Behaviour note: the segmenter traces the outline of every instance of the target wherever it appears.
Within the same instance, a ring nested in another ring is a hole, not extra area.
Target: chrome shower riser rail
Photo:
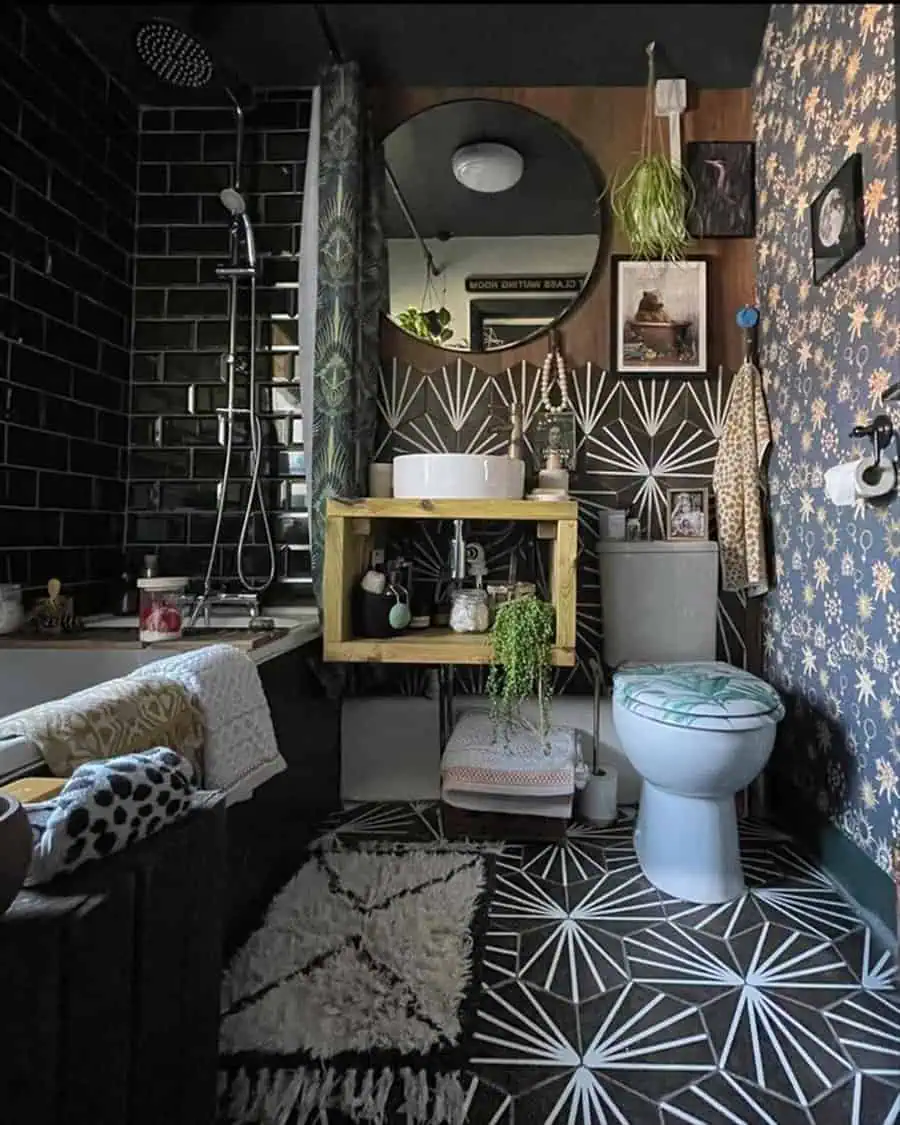
[[[237,147],[235,167],[235,186],[221,192],[222,203],[230,210],[231,263],[216,267],[216,276],[228,282],[229,306],[227,351],[222,356],[223,370],[228,389],[226,406],[217,411],[225,453],[222,477],[219,483],[214,531],[204,581],[202,605],[209,602],[232,468],[235,417],[246,417],[249,425],[251,452],[251,466],[249,488],[236,550],[237,579],[249,594],[262,594],[275,579],[276,554],[260,476],[262,453],[262,428],[258,415],[256,374],[257,320],[257,289],[254,236],[244,200],[237,189],[242,146],[243,118],[236,102],[237,120]],[[242,281],[249,281],[249,316],[250,334],[247,360],[248,406],[237,408],[234,402],[238,362],[237,339],[238,306]],[[244,558],[254,505],[258,505],[268,556],[268,576],[260,583],[253,582],[244,572]],[[241,234],[244,238],[244,264],[241,260]]]
[[[242,105],[228,85],[224,85],[224,92],[232,104],[235,116],[235,149],[232,183],[220,193],[220,200],[230,214],[230,264],[217,267],[216,276],[229,282],[228,348],[221,360],[228,389],[226,410],[218,413],[225,453],[213,538],[204,580],[204,590],[191,617],[192,625],[203,606],[207,613],[211,598],[211,586],[231,472],[234,438],[235,398],[239,280],[249,280],[249,306],[250,334],[247,369],[249,402],[248,415],[252,455],[250,487],[237,546],[237,576],[250,597],[262,593],[275,579],[276,556],[260,476],[262,449],[262,428],[257,414],[256,361],[256,252],[254,235],[245,200],[240,191],[243,156],[245,119]],[[140,59],[157,78],[176,88],[201,89],[211,82],[215,73],[212,57],[202,43],[175,23],[155,17],[140,24],[135,34],[135,48]],[[254,501],[258,501],[269,556],[269,575],[262,585],[250,582],[243,571],[243,560]],[[245,242],[243,261],[241,254],[241,234]]]

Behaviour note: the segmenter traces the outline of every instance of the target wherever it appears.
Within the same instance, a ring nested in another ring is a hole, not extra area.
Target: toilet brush
[[[604,679],[603,671],[598,660],[593,657],[590,662],[594,682],[593,699],[593,741],[591,774],[585,786],[579,794],[579,810],[581,818],[599,826],[605,826],[614,822],[617,816],[617,772],[613,767],[597,764],[600,728],[600,704]]]

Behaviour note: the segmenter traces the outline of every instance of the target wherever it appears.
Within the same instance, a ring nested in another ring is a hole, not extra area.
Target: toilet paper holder
[[[855,425],[848,435],[854,438],[871,438],[873,448],[872,456],[860,465],[857,471],[857,491],[860,496],[872,499],[886,495],[894,490],[897,484],[898,462],[900,462],[900,442],[897,438],[892,420],[887,414],[879,414],[867,425]],[[882,473],[879,482],[870,484],[870,479],[867,475],[871,470]],[[884,459],[883,454],[893,442],[894,450]]]
[[[885,414],[879,414],[867,425],[856,425],[850,432],[850,436],[854,438],[871,438],[873,447],[873,456],[876,463],[881,462],[881,454],[890,444],[894,437],[894,426],[891,418]]]

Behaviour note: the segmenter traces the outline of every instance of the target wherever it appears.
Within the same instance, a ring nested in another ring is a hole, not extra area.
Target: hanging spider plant
[[[690,239],[685,220],[695,201],[695,189],[688,175],[683,170],[678,153],[666,156],[661,121],[657,118],[657,138],[660,151],[654,151],[655,85],[654,48],[652,44],[647,47],[648,72],[640,154],[635,164],[629,170],[621,166],[615,173],[604,194],[609,194],[611,211],[629,241],[632,255],[639,259],[672,261],[683,259]]]
[[[424,243],[421,243],[425,257],[425,278],[422,299],[419,307],[412,306],[392,316],[396,323],[406,332],[438,346],[448,346],[454,334],[452,323],[452,314],[446,306],[446,280],[443,269],[436,266]],[[439,295],[435,281],[440,278],[441,292]]]
[[[453,337],[452,318],[450,312],[445,308],[424,310],[412,306],[394,316],[395,321],[404,331],[434,344],[443,345]]]

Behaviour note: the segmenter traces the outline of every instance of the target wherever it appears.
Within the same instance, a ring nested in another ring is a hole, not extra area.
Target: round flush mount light
[[[463,146],[456,150],[452,157],[452,170],[459,183],[471,190],[483,193],[499,193],[510,189],[520,180],[524,169],[523,156],[517,151],[504,143],[482,142]]]

